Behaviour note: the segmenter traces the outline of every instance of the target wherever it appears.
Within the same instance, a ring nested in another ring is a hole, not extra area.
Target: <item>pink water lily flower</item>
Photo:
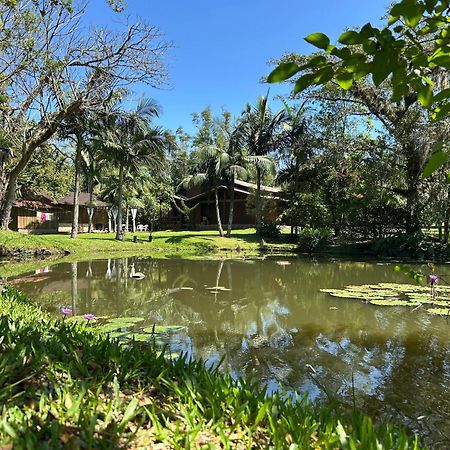
[[[437,283],[439,279],[439,276],[434,274],[430,274],[429,277],[430,284],[433,285]]]
[[[60,310],[60,311],[63,316],[63,320],[65,320],[67,317],[68,316],[72,314],[72,309],[70,308],[61,307]]]
[[[90,314],[86,314],[83,316],[89,323],[89,321],[94,319],[97,317],[93,314],[88,313]]]

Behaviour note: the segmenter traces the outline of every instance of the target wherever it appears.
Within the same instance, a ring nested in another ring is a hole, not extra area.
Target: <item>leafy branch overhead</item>
[[[438,121],[447,117],[450,112],[450,91],[447,72],[450,67],[450,24],[448,13],[450,9],[448,0],[402,0],[391,7],[386,25],[382,28],[378,28],[369,23],[356,30],[348,30],[341,34],[336,45],[331,44],[329,37],[322,33],[313,33],[306,37],[306,41],[319,49],[319,53],[301,63],[285,60],[274,69],[266,80],[271,83],[285,81],[299,74],[294,84],[293,93],[298,94],[309,88],[314,88],[332,82],[337,84],[342,90],[348,90],[363,80],[367,80],[377,87],[385,82],[389,82],[391,93],[391,102],[396,103],[409,96],[414,96],[425,109],[429,110],[432,120]],[[444,164],[447,159],[442,151],[432,156],[427,169],[424,173],[425,177]]]

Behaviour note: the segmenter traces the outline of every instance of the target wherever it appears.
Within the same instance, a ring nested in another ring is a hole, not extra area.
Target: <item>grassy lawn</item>
[[[230,238],[221,238],[216,231],[161,231],[153,233],[153,242],[148,241],[149,233],[139,232],[125,234],[125,241],[115,241],[113,233],[81,233],[77,239],[70,239],[69,234],[35,235],[25,235],[10,231],[0,231],[0,246],[11,252],[22,253],[38,251],[43,249],[53,252],[68,252],[74,255],[83,255],[101,252],[127,252],[137,254],[169,253],[184,256],[228,255],[232,252],[238,253],[235,249],[240,246],[243,253],[257,254],[261,243],[254,229],[235,230]],[[288,242],[288,236],[284,235],[275,240],[268,240],[266,251],[290,251],[294,246]],[[135,234],[138,238],[138,243],[132,242]]]
[[[417,438],[408,436],[402,428],[389,424],[373,425],[371,419],[356,412],[345,413],[336,405],[311,405],[305,400],[284,397],[280,394],[268,395],[249,379],[236,380],[216,369],[206,369],[202,362],[188,362],[185,358],[167,356],[151,344],[129,341],[123,344],[104,335],[91,323],[51,318],[22,294],[10,287],[0,292],[0,402],[2,406],[0,421],[0,447],[20,449],[50,448],[55,450],[67,448],[102,449],[179,449],[198,448],[213,449],[284,448],[291,449],[420,449]]]

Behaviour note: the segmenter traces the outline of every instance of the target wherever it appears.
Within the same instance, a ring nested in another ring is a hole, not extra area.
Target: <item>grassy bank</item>
[[[148,241],[149,233],[126,233],[124,241],[115,241],[113,233],[84,233],[79,235],[77,239],[72,239],[66,234],[40,235],[25,235],[10,231],[0,231],[0,246],[5,254],[21,256],[50,253],[59,255],[67,253],[81,257],[88,254],[100,253],[127,252],[135,255],[170,254],[181,256],[208,256],[229,255],[234,252],[237,256],[236,247],[240,250],[239,254],[257,254],[261,249],[260,240],[253,229],[235,230],[230,238],[219,237],[217,231],[166,231],[154,232],[152,242]],[[283,236],[275,240],[269,241],[262,250],[281,252],[291,251],[294,247],[289,241],[287,236]],[[133,236],[137,236],[138,242],[133,242]]]
[[[57,448],[165,448],[287,448],[291,449],[316,448],[404,449],[420,447],[415,438],[408,438],[403,430],[387,425],[374,426],[369,418],[355,414],[341,416],[337,410],[325,405],[313,407],[304,401],[294,402],[277,394],[267,396],[248,380],[236,381],[216,370],[207,370],[201,362],[188,362],[182,358],[171,360],[148,344],[121,344],[96,331],[93,325],[52,319],[11,287],[0,295],[0,400],[2,407],[0,422],[0,446],[13,445],[15,449]]]

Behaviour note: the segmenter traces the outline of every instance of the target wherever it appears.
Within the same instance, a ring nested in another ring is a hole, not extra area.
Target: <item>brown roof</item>
[[[258,185],[251,183],[247,182],[236,179],[235,182],[234,191],[242,193],[248,195],[254,195]],[[267,198],[279,199],[279,197],[272,195],[281,193],[281,187],[272,187],[261,185],[261,191],[262,197]],[[185,198],[186,201],[192,201],[202,197],[207,196],[211,189],[201,192],[195,195],[191,195],[189,198]],[[227,189],[227,186],[223,185],[219,185],[217,189]]]
[[[56,204],[61,205],[74,205],[74,192],[72,191],[67,194],[64,198],[55,202]],[[79,206],[88,206],[90,203],[90,193],[84,192],[80,192],[79,199]],[[100,200],[94,195],[93,198],[93,205],[97,207],[105,207],[109,206],[109,204]]]

